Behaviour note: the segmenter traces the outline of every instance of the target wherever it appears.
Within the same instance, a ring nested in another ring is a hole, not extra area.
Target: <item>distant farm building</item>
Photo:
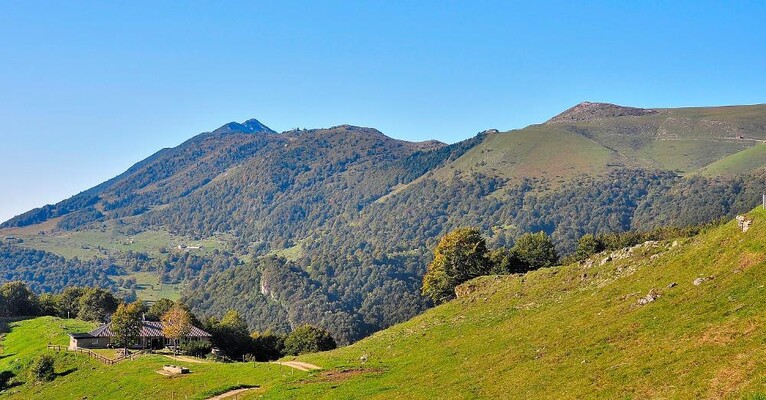
[[[202,246],[190,246],[183,244],[179,244],[176,248],[180,251],[184,251],[197,250],[202,249]]]
[[[110,324],[105,324],[87,333],[76,333],[70,334],[70,342],[69,346],[71,349],[80,348],[106,348],[111,346],[111,339],[114,335],[110,328]],[[163,327],[162,322],[150,321],[142,321],[142,325],[138,341],[131,346],[133,348],[156,349],[163,348],[167,346],[175,344],[174,340],[165,336],[162,331]],[[211,335],[203,330],[199,328],[192,326],[190,333],[181,341],[210,341]]]

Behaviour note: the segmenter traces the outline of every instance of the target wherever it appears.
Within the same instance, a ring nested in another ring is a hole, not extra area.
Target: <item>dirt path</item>
[[[175,361],[186,362],[202,364],[209,363],[209,361],[207,361],[199,359],[193,357],[179,356],[174,356],[166,355],[166,357],[174,360]]]
[[[260,387],[254,387],[250,388],[245,388],[232,390],[213,397],[206,399],[209,400],[220,400],[229,399],[242,393],[254,390],[260,389]]]
[[[283,362],[274,362],[272,363],[283,365],[297,369],[303,371],[308,371],[321,369],[321,367],[311,364],[303,362],[297,361],[287,361]]]

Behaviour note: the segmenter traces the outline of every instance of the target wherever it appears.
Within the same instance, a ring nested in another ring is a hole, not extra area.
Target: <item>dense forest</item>
[[[118,269],[106,259],[97,259],[86,261],[76,259],[69,259],[47,252],[27,248],[12,244],[0,242],[0,283],[14,281],[25,281],[36,293],[51,292],[58,292],[69,286],[89,286],[116,289],[108,276],[118,274]]]
[[[757,203],[766,180],[766,173],[760,172],[733,178],[683,178],[668,172],[620,169],[603,178],[582,177],[549,192],[534,191],[535,183],[527,182],[504,190],[504,195],[515,201],[503,201],[488,195],[494,186],[492,180],[473,176],[470,180],[457,178],[449,185],[427,180],[417,184],[418,193],[414,189],[367,208],[356,224],[333,224],[333,235],[318,235],[306,241],[304,256],[293,262],[271,259],[214,275],[204,282],[197,280],[186,294],[189,303],[202,314],[236,308],[260,329],[281,329],[275,318],[292,325],[308,321],[330,330],[343,342],[354,339],[417,315],[431,304],[420,293],[421,280],[437,239],[451,230],[463,226],[479,226],[492,248],[512,247],[522,233],[540,231],[552,236],[558,250],[564,255],[573,253],[580,238],[587,234],[600,234],[652,229],[664,226],[694,226],[749,210]],[[270,278],[275,270],[281,273],[274,280]]]

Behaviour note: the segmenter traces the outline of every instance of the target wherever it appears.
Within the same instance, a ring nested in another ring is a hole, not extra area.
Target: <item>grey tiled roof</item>
[[[162,330],[163,326],[162,322],[152,321],[142,321],[142,325],[139,337],[164,337]],[[100,326],[88,334],[94,337],[112,337],[114,335],[110,329],[110,324],[106,324]],[[186,337],[194,337],[198,338],[205,337],[211,337],[211,335],[203,330],[194,326],[193,325],[189,333]]]

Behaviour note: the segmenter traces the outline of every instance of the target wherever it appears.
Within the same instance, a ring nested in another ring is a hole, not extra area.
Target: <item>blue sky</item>
[[[57,2],[5,1],[0,6],[0,220],[47,203],[55,202],[108,179],[163,147],[172,147],[197,133],[213,129],[225,123],[254,117],[276,130],[333,126],[345,123],[374,127],[393,137],[411,140],[459,141],[489,127],[505,130],[540,122],[578,102],[586,100],[650,107],[766,103],[766,2],[675,2],[349,1],[300,2],[280,1],[150,2],[128,1]]]

